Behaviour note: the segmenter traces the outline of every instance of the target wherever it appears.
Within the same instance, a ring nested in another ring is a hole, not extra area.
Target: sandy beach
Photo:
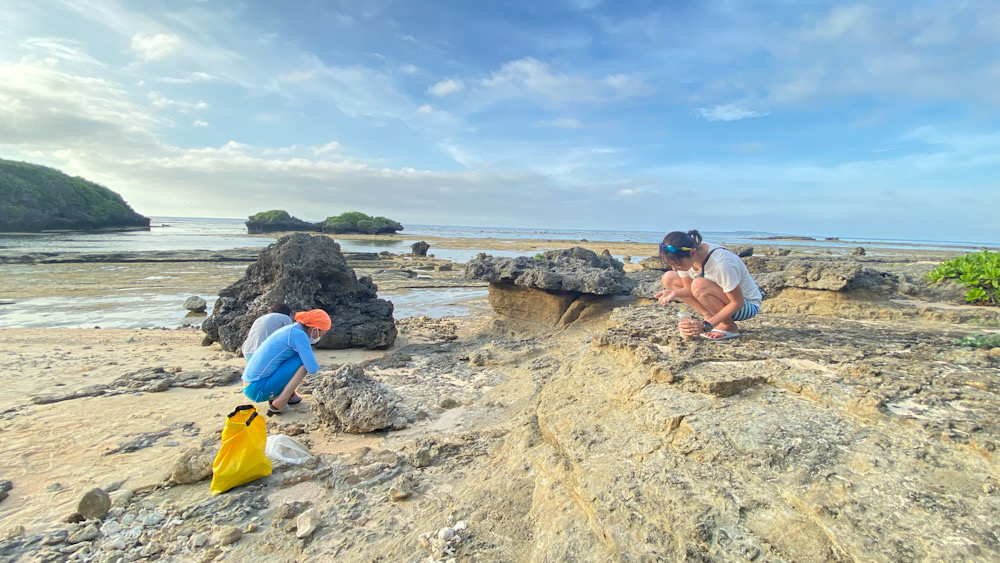
[[[765,301],[764,314],[743,324],[743,336],[732,344],[683,340],[674,329],[675,308],[641,300],[598,318],[559,328],[497,317],[483,297],[471,304],[472,315],[446,318],[396,318],[400,336],[389,350],[320,350],[321,374],[355,362],[382,385],[407,420],[406,429],[353,435],[327,428],[312,414],[309,382],[301,405],[267,421],[268,434],[291,434],[315,456],[306,466],[276,463],[273,475],[213,498],[206,480],[184,484],[170,482],[177,461],[189,450],[212,458],[226,414],[245,401],[238,382],[215,385],[208,376],[241,371],[244,361],[216,345],[203,346],[199,329],[0,329],[0,478],[12,485],[0,508],[0,554],[21,561],[211,560],[478,561],[583,561],[724,560],[784,561],[941,559],[989,560],[1000,554],[993,526],[1000,509],[1000,476],[994,451],[1000,437],[1000,351],[958,346],[963,335],[997,333],[996,309],[964,305],[921,286],[909,294],[787,289]],[[1,265],[0,295],[16,298],[75,295],[92,296],[136,286],[169,294],[207,294],[240,278],[246,263],[169,263]],[[919,275],[956,252],[901,249],[868,252],[864,265],[896,268],[897,284],[920,285]],[[66,523],[83,494],[96,487],[119,494],[103,522]],[[120,377],[162,367],[165,383],[154,392],[115,388]],[[476,240],[484,248],[536,252],[568,246],[564,241]],[[641,259],[654,253],[650,245],[598,241],[573,244]],[[422,284],[463,284],[461,263],[442,271],[430,264]],[[796,248],[791,257],[849,257],[854,246]],[[318,529],[304,540],[296,537],[296,517],[310,508],[320,514]],[[432,248],[468,247],[469,241],[434,240]],[[432,542],[445,527],[460,538]],[[97,532],[71,543],[89,525]]]

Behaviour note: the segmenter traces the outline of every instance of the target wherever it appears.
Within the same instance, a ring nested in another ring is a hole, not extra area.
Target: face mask
[[[309,338],[310,344],[315,344],[319,342],[321,338],[322,337],[319,336],[315,337],[311,337]]]

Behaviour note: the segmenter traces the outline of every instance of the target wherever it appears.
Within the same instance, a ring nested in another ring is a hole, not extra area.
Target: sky
[[[99,183],[121,194],[135,210],[147,216],[240,217],[275,208],[312,221],[354,210],[413,224],[663,231],[758,231],[801,235],[1000,243],[1000,4],[994,0],[841,2],[554,0],[548,1],[213,1],[14,0],[0,5],[0,158],[43,164]]]

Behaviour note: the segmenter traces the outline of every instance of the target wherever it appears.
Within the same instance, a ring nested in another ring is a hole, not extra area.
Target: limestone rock
[[[185,450],[178,458],[175,462],[169,479],[179,484],[185,484],[197,482],[212,476],[212,466],[215,456],[215,452],[206,451],[199,447],[192,447]]]
[[[95,488],[85,493],[79,502],[76,511],[86,519],[91,520],[99,520],[104,518],[108,513],[111,508],[111,500],[109,495],[103,489]]]
[[[202,313],[206,311],[207,307],[207,302],[199,296],[190,296],[184,301],[183,307],[189,311],[197,313]]]
[[[398,502],[410,497],[413,493],[416,485],[413,475],[406,474],[398,478],[391,486],[389,492],[389,499],[393,502]]]
[[[220,546],[225,546],[236,542],[241,538],[243,533],[241,529],[235,526],[227,525],[228,526],[223,526],[213,534],[213,541]]]
[[[489,301],[493,310],[502,315],[557,326],[565,326],[583,318],[599,314],[632,299],[631,294],[637,283],[624,274],[623,264],[609,256],[600,256],[593,252],[579,247],[544,253],[542,258],[521,257],[499,259],[482,254],[467,264],[465,274],[467,279],[489,282]]]
[[[312,395],[313,399],[312,410],[321,421],[331,425],[338,430],[349,433],[363,433],[391,427],[393,419],[386,393],[381,384],[365,374],[364,370],[356,364],[346,364],[333,373],[325,373],[313,389]]]
[[[418,256],[422,257],[426,256],[429,249],[430,245],[424,241],[420,241],[411,245],[411,254],[414,256]]]
[[[319,308],[329,312],[333,322],[332,328],[316,346],[320,348],[337,349],[355,347],[371,349],[386,348],[392,345],[397,334],[393,319],[393,303],[377,297],[377,288],[369,277],[357,278],[353,269],[349,267],[337,243],[328,237],[298,233],[283,237],[262,251],[256,263],[249,266],[244,277],[232,285],[221,290],[211,316],[201,325],[208,338],[221,344],[223,349],[232,352],[239,350],[252,324],[273,302],[283,302],[296,311]]]
[[[320,521],[319,515],[315,508],[311,508],[301,514],[296,519],[296,537],[300,539],[306,538],[312,535],[319,525]]]
[[[512,285],[525,288],[598,295],[628,295],[636,284],[625,275],[622,263],[610,257],[603,257],[580,247],[551,251],[543,254],[544,258],[523,257],[511,258],[496,258],[483,254],[466,264],[465,279],[484,281],[498,285]]]
[[[639,261],[639,265],[644,269],[663,271],[667,271],[673,269],[668,265],[664,264],[660,259],[658,255],[654,255],[643,259]]]

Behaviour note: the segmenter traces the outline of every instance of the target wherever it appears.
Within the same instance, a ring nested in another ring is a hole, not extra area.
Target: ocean
[[[182,276],[181,272],[155,272],[142,280],[149,286],[158,278],[165,280],[161,289],[118,287],[98,297],[55,296],[31,299],[13,299],[0,293],[0,327],[129,328],[176,328],[186,325],[200,325],[201,318],[186,317],[181,305],[191,293],[176,293],[177,287],[166,282]],[[225,250],[264,247],[276,240],[275,236],[247,234],[244,219],[213,219],[170,217],[153,217],[149,231],[83,233],[0,234],[0,252],[8,255],[41,252],[81,252],[104,253],[131,251]],[[642,231],[580,230],[418,225],[407,225],[395,240],[373,240],[353,239],[348,235],[335,238],[344,251],[406,253],[413,243],[431,236],[468,240],[468,248],[452,249],[432,248],[431,253],[438,258],[464,263],[484,251],[475,241],[490,239],[534,239],[552,241],[621,241],[657,244],[665,233]],[[432,317],[468,315],[467,303],[485,296],[487,290],[480,288],[433,288],[388,292],[380,291],[379,296],[394,302],[396,318],[425,315]],[[867,248],[899,248],[970,251],[993,245],[967,242],[887,240],[759,240],[782,234],[763,232],[706,232],[702,233],[706,240],[734,245],[828,246],[863,245]],[[0,267],[30,277],[30,266],[8,264]],[[493,256],[518,256],[525,252],[489,250]],[[211,310],[217,292],[202,295]],[[243,270],[247,264],[234,263],[215,267]]]

